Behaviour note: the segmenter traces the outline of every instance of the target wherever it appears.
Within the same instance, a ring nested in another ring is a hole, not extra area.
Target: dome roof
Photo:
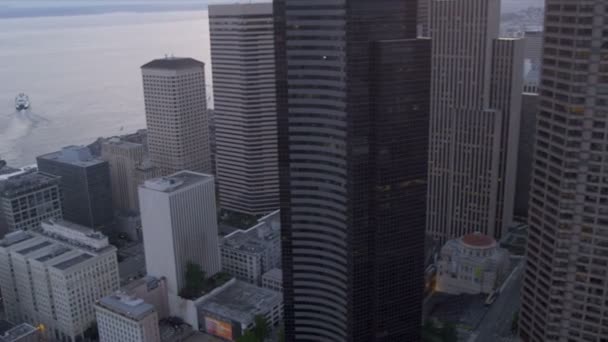
[[[462,242],[467,245],[471,247],[478,248],[488,248],[493,247],[496,243],[495,239],[491,237],[477,232],[477,233],[468,234],[462,237]]]

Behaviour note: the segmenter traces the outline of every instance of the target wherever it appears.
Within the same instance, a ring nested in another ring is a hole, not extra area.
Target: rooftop
[[[274,268],[270,270],[263,274],[263,278],[278,280],[282,280],[282,270],[279,268]]]
[[[255,253],[260,253],[265,250],[278,239],[280,239],[280,211],[278,210],[259,219],[257,224],[246,230],[237,230],[229,234],[222,238],[222,246],[246,252]]]
[[[137,143],[122,139],[119,137],[113,137],[106,140],[101,144],[104,144],[111,145],[119,147],[122,149],[136,149],[143,148],[143,144]]]
[[[162,59],[156,59],[143,65],[141,68],[144,69],[155,69],[178,70],[182,70],[194,68],[204,68],[204,63],[200,61],[196,60],[192,58],[170,57],[166,57]]]
[[[197,305],[197,309],[214,314],[226,319],[243,323],[248,323],[253,321],[255,315],[262,313],[269,310],[282,301],[282,294],[278,292],[263,288],[241,281],[233,279],[222,287],[215,290],[203,298]]]
[[[81,167],[87,167],[103,163],[105,163],[105,161],[95,158],[91,153],[88,147],[84,146],[69,146],[62,148],[62,150],[39,156],[38,158],[40,159],[57,161],[63,163]]]
[[[471,247],[478,248],[488,248],[496,245],[495,239],[489,236],[476,232],[477,233],[468,234],[462,237],[461,239],[463,243]]]
[[[18,342],[24,337],[36,334],[37,330],[36,328],[28,324],[24,323],[17,325],[11,323],[4,320],[0,320],[0,342]]]
[[[59,178],[41,173],[37,172],[26,172],[21,174],[16,175],[4,180],[0,180],[0,197],[11,197],[16,196],[33,191],[37,189],[41,189],[50,186],[59,186]]]
[[[107,296],[100,299],[97,305],[128,318],[135,320],[141,320],[155,311],[154,306],[145,302],[141,299],[129,296],[123,293],[118,293],[113,295]]]
[[[181,171],[166,177],[162,177],[148,180],[141,186],[147,189],[167,193],[171,193],[198,183],[204,182],[213,181],[213,176],[205,174],[188,171]]]

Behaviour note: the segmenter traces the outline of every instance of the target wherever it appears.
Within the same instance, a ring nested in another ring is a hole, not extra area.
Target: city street
[[[500,340],[501,337],[508,337],[512,336],[511,329],[512,320],[515,313],[519,309],[520,299],[520,289],[522,284],[524,264],[525,262],[522,260],[510,277],[503,290],[486,314],[470,341],[484,342]]]

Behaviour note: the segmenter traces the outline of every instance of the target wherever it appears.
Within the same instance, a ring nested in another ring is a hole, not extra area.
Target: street
[[[506,283],[502,292],[491,306],[474,334],[475,336],[470,341],[484,342],[491,341],[495,341],[502,337],[508,337],[512,336],[511,327],[514,314],[518,311],[520,302],[520,289],[522,284],[524,264],[525,262],[522,260]]]

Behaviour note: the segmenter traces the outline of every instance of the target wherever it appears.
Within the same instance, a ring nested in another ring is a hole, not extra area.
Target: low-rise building
[[[84,333],[95,320],[94,304],[97,300],[118,290],[119,280],[116,248],[109,244],[107,237],[89,228],[65,221],[44,221],[38,230],[12,232],[0,241],[0,283],[7,320],[17,322],[27,322],[37,326],[41,324],[45,326],[46,333],[50,340],[69,342],[79,341],[84,338]]]
[[[255,316],[260,315],[265,317],[270,326],[278,325],[283,315],[283,304],[282,293],[264,288],[235,279],[232,280],[196,301],[197,310],[200,329],[211,335],[217,336],[229,341],[234,341],[255,326]]]
[[[120,292],[116,294],[104,297],[98,301],[95,306],[100,342],[161,342],[158,321],[159,321],[157,312],[154,306],[146,302],[142,299]]]
[[[0,323],[0,342],[39,342],[41,337],[39,329],[34,327],[30,324],[24,323],[16,325],[11,323],[7,321],[1,320]]]
[[[262,275],[262,287],[273,290],[279,292],[283,292],[282,281],[282,270],[278,268],[273,268],[267,272]]]
[[[60,183],[58,177],[47,175],[37,172],[26,172],[0,181],[0,239],[8,232],[19,230],[28,230],[38,228],[43,220],[52,219],[62,219]]]
[[[469,294],[490,293],[498,287],[509,269],[509,254],[505,249],[498,247],[497,242],[492,237],[478,233],[472,233],[457,239],[450,240],[442,247],[437,268],[437,291],[452,294]]]
[[[238,230],[231,233],[222,238],[220,245],[223,271],[241,280],[254,284],[261,285],[261,280],[262,274],[274,268],[279,268],[281,264],[281,257],[280,212],[278,210],[259,219],[256,225],[246,230]]]
[[[158,319],[163,319],[169,317],[169,312],[168,293],[166,281],[165,277],[158,278],[149,275],[133,281],[122,288],[123,291],[127,294],[134,297],[139,298],[154,306],[158,314]]]

